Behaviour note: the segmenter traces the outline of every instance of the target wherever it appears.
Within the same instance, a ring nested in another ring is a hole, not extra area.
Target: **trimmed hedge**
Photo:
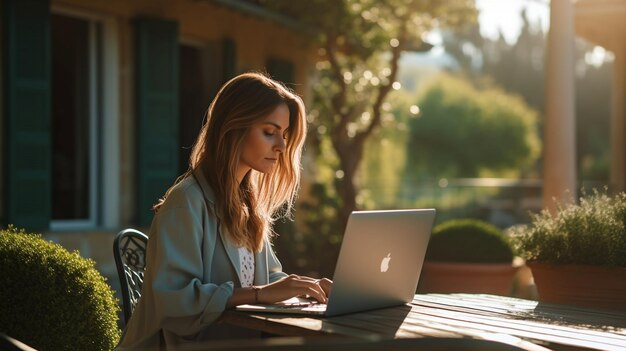
[[[117,325],[119,307],[113,291],[95,267],[95,262],[81,257],[77,251],[71,253],[59,245],[45,240],[39,235],[26,233],[10,226],[5,230],[0,230],[0,275],[2,279],[0,286],[0,331],[41,351],[52,350],[113,350],[121,335]]]
[[[512,246],[507,238],[500,229],[486,222],[472,219],[457,219],[443,222],[434,228],[428,247],[426,256],[426,260],[432,261],[453,262],[482,263],[503,263],[512,262],[514,256]]]

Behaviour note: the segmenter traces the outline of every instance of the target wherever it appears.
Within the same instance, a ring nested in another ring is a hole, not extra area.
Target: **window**
[[[194,143],[198,135],[203,122],[206,111],[211,101],[211,97],[208,91],[208,79],[205,68],[203,64],[203,58],[207,60],[200,45],[188,44],[184,43],[180,45],[179,53],[180,79],[180,101],[179,108],[180,122],[179,137],[181,150],[179,156],[179,173],[185,172],[188,168],[189,157]]]
[[[92,228],[98,226],[117,227],[119,220],[119,85],[119,57],[117,27],[115,18],[70,9],[43,1],[8,0],[3,3],[7,22],[5,36],[7,51],[5,57],[6,77],[4,86],[6,97],[6,173],[6,222],[31,230]]]
[[[84,229],[106,226],[116,226],[119,219],[117,211],[119,204],[119,121],[119,87],[117,67],[118,53],[114,20],[96,15],[54,8],[51,18],[52,84],[51,125],[52,149],[51,230]]]
[[[98,165],[97,148],[99,141],[97,130],[98,118],[97,83],[98,79],[97,26],[94,22],[83,19],[53,14],[52,19],[52,151],[52,221],[80,221],[90,225],[95,225],[98,199],[97,186]]]

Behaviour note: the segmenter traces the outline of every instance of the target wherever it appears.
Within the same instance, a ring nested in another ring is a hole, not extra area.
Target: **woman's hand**
[[[227,308],[231,308],[243,304],[261,303],[268,304],[285,300],[293,297],[302,296],[314,299],[323,303],[327,303],[332,287],[333,282],[327,278],[317,279],[304,276],[290,275],[289,276],[267,285],[261,286],[257,286],[257,290],[249,288],[236,288],[227,303]]]
[[[258,296],[258,302],[266,304],[277,302],[298,296],[302,296],[314,299],[322,303],[327,303],[332,287],[332,281],[326,278],[316,279],[304,276],[292,275],[270,284],[259,287]]]

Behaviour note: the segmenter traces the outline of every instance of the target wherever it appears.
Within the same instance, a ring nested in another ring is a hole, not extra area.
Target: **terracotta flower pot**
[[[510,295],[514,276],[518,268],[512,264],[485,264],[450,262],[430,262],[426,261],[421,273],[418,288],[418,293],[453,293],[457,292],[476,293],[484,293],[500,295]]]
[[[564,304],[596,308],[626,311],[626,268],[577,265],[557,265],[531,262],[527,265],[531,268],[539,296],[539,300],[543,302]]]

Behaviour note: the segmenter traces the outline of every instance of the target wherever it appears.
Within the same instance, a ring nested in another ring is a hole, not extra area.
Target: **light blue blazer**
[[[204,342],[223,335],[225,327],[213,324],[225,309],[228,299],[232,296],[234,287],[240,287],[240,261],[238,248],[231,243],[225,228],[220,226],[215,209],[215,195],[202,174],[196,170],[193,177],[188,177],[175,186],[154,218],[150,229],[146,261],[146,272],[141,297],[125,329],[117,350],[174,350],[183,348],[190,343]],[[270,245],[267,241],[262,251],[255,254],[255,285],[269,284],[286,276]]]

